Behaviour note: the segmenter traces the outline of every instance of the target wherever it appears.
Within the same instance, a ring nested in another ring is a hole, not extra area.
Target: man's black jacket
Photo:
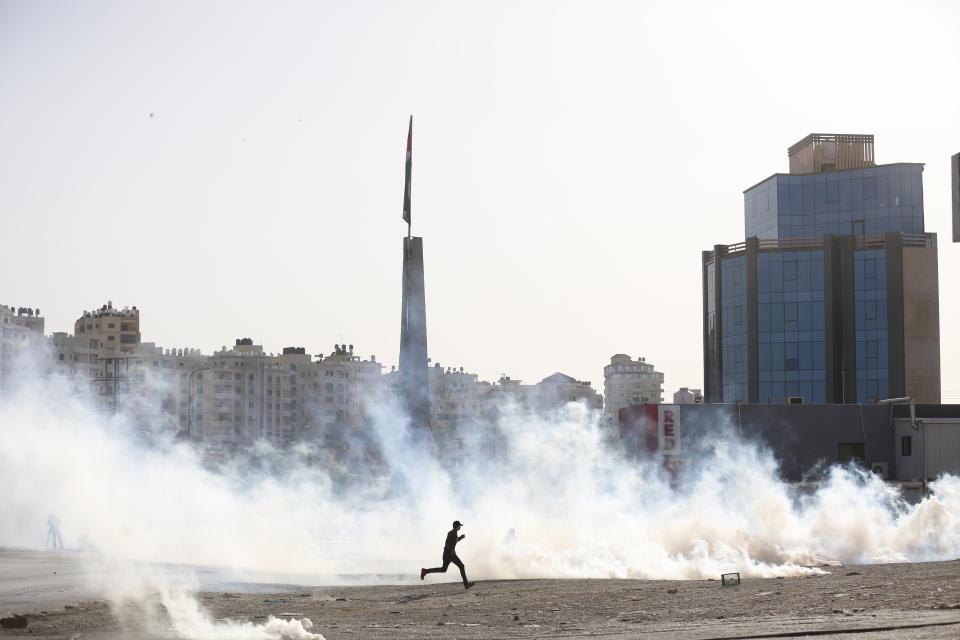
[[[455,547],[458,542],[458,533],[456,529],[453,529],[447,534],[444,546],[443,554],[444,558],[448,557],[455,556]]]

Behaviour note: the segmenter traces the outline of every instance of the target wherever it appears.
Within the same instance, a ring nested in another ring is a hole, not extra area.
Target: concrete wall
[[[939,403],[941,398],[940,377],[940,350],[937,254],[937,248],[903,247],[903,295],[905,395],[915,397],[918,403],[933,404]]]
[[[703,437],[711,434],[732,432],[748,439],[758,439],[771,450],[779,463],[783,479],[794,482],[809,479],[810,475],[840,461],[840,444],[863,444],[866,463],[885,463],[892,478],[895,472],[895,463],[891,407],[878,405],[777,405],[755,404],[703,404],[699,405],[661,405],[663,409],[673,411],[679,440],[679,448],[688,465],[696,465],[698,458],[710,454]]]
[[[768,443],[780,460],[785,474],[791,479],[798,480],[818,465],[840,462],[840,444],[864,444],[864,462],[871,466],[877,462],[886,464],[891,471],[895,463],[892,444],[891,411],[889,407],[873,405],[776,405],[768,408],[757,405],[746,410],[745,435],[758,436]]]
[[[926,466],[926,475],[928,479],[933,479],[940,475],[947,473],[960,476],[960,420],[938,419],[924,419],[921,425],[924,455]]]
[[[897,472],[897,480],[914,481],[924,479],[929,482],[944,474],[960,475],[960,417],[952,418],[929,418],[921,418],[918,430],[912,429],[908,418],[897,418],[895,422],[895,439]],[[904,437],[910,437],[911,446],[910,455],[903,455],[903,441]]]
[[[922,434],[911,427],[909,419],[897,418],[894,422],[894,441],[895,457],[896,479],[903,481],[910,481],[917,482],[922,480]],[[909,453],[904,455],[904,438],[909,439]]]
[[[781,477],[794,482],[815,478],[818,471],[840,461],[841,445],[863,445],[865,461],[870,469],[886,465],[888,479],[905,482],[930,481],[945,473],[960,475],[960,405],[917,405],[920,430],[911,428],[907,405],[799,405],[728,404],[682,405],[660,405],[659,411],[672,411],[679,443],[676,449],[689,466],[710,454],[710,439],[704,436],[735,433],[747,439],[757,439],[769,448],[780,464]],[[648,416],[642,411],[634,411],[633,424],[623,424],[624,418],[632,418],[621,413],[621,435],[627,447],[631,438],[635,439],[634,447],[643,448]],[[910,437],[909,454],[904,456],[903,440]]]

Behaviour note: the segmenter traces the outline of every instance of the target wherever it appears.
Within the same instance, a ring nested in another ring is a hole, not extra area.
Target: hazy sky
[[[429,349],[432,360],[494,380],[502,373],[533,383],[559,370],[602,388],[602,369],[614,352],[645,357],[666,374],[666,396],[680,386],[702,387],[701,250],[744,240],[742,191],[774,173],[788,171],[786,148],[810,132],[875,133],[877,162],[924,162],[925,229],[939,234],[943,401],[960,402],[960,300],[956,292],[960,245],[951,244],[949,156],[960,151],[959,2],[686,3],[682,2],[63,2],[0,0],[0,221],[3,252],[0,303],[41,308],[48,332],[70,330],[79,313],[111,301],[140,308],[143,338],[168,347],[215,349],[249,336],[269,351],[304,345],[310,353],[330,352],[334,343],[353,343],[360,354],[395,365],[399,348],[403,168],[407,119],[414,113],[413,231],[424,238]]]

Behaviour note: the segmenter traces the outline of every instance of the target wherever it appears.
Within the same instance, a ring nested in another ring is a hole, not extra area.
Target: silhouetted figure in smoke
[[[48,518],[47,523],[48,527],[47,548],[50,548],[52,543],[52,548],[56,550],[59,543],[59,548],[63,550],[63,544],[60,529],[60,520],[55,514],[51,514]]]
[[[465,538],[465,534],[458,535],[459,529],[464,525],[456,519],[453,523],[453,529],[447,534],[443,551],[443,562],[442,566],[428,569],[421,568],[420,577],[422,581],[428,573],[445,573],[452,562],[459,568],[465,589],[472,587],[476,583],[468,581],[466,574],[464,565],[455,552],[455,548],[458,542]]]

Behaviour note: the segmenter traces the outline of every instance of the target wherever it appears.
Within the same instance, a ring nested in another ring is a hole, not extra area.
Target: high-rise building
[[[924,233],[922,163],[874,164],[873,136],[812,134],[789,148],[791,174],[776,174],[744,191],[746,241],[732,245],[718,245],[703,254],[703,323],[705,398],[707,402],[759,402],[854,403],[907,395],[915,396],[919,402],[936,403],[940,401],[939,324],[936,234]]]

